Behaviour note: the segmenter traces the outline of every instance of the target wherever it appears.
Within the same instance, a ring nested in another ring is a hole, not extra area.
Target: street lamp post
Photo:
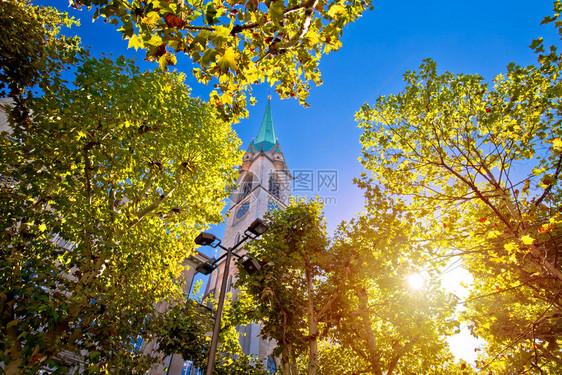
[[[206,275],[210,274],[217,266],[220,261],[226,257],[224,271],[222,277],[219,299],[215,320],[206,373],[206,375],[212,375],[214,367],[223,308],[226,292],[230,263],[233,255],[244,261],[242,263],[246,271],[251,274],[257,271],[261,268],[258,262],[253,258],[249,256],[244,257],[233,252],[248,239],[255,239],[267,231],[268,225],[260,219],[256,219],[248,228],[244,233],[244,237],[232,247],[228,248],[221,245],[221,240],[210,233],[201,232],[195,240],[196,244],[204,246],[219,247],[227,252],[212,262],[207,262],[200,265],[196,268],[196,271]]]

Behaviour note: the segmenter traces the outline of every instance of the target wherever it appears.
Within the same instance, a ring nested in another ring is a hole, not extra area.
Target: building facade
[[[164,356],[159,350],[157,343],[153,341],[144,343],[141,339],[137,344],[139,349],[145,355],[160,357],[161,361],[153,365],[151,369],[147,372],[147,375],[192,375],[190,362],[185,360],[178,354],[168,356]],[[186,296],[189,295],[193,286],[194,277],[196,273],[196,268],[202,264],[210,261],[211,259],[197,250],[182,262],[183,269],[181,277],[184,283],[182,288]],[[163,313],[171,306],[166,302],[159,302],[156,308],[159,312]]]
[[[251,142],[243,157],[236,188],[231,197],[230,208],[222,243],[226,247],[233,246],[244,236],[244,232],[256,218],[262,219],[266,213],[278,209],[284,209],[289,202],[291,194],[291,183],[292,177],[289,171],[274,130],[271,108],[271,103],[269,98],[257,137]],[[259,338],[260,324],[253,323],[243,327],[239,327],[240,343],[245,354],[253,355],[272,367],[270,355],[276,343]],[[212,273],[207,285],[206,294],[213,293],[215,297],[219,295],[224,266],[224,259]],[[236,280],[237,267],[231,263],[226,291],[230,291]],[[244,254],[243,249],[238,254]]]

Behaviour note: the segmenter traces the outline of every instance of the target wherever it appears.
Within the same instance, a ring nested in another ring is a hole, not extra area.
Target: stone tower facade
[[[265,213],[278,209],[284,209],[289,202],[291,194],[291,183],[292,177],[289,171],[279,144],[275,136],[270,100],[268,100],[264,116],[257,136],[250,144],[242,159],[242,164],[239,168],[239,177],[237,183],[237,188],[232,194],[228,217],[223,238],[223,246],[230,247],[234,245],[243,237],[245,231],[256,218],[262,219]],[[251,324],[244,327],[239,327],[240,337],[240,343],[245,353],[257,356],[261,361],[268,362],[268,357],[275,345],[273,342],[267,342],[259,337],[260,328],[259,324]],[[206,294],[211,293],[218,297],[224,268],[224,260],[211,275],[207,287]],[[228,277],[227,292],[231,290],[231,286],[236,280],[237,268],[232,263]],[[242,249],[238,254],[244,254]]]

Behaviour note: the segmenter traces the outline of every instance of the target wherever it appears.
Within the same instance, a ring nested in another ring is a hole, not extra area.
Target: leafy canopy
[[[251,275],[240,271],[240,282],[254,299],[258,312],[258,317],[263,321],[261,334],[264,338],[277,340],[278,345],[275,354],[280,355],[284,373],[297,374],[296,359],[300,356],[308,357],[307,374],[315,374],[318,368],[317,355],[317,340],[323,335],[321,328],[328,317],[333,300],[332,296],[339,293],[339,289],[327,281],[329,260],[334,255],[327,249],[328,239],[326,235],[325,220],[321,212],[322,204],[315,201],[309,203],[295,198],[285,210],[277,210],[270,214],[269,230],[257,241],[249,245],[249,252],[265,263],[261,271]]]
[[[206,1],[182,0],[130,0],[120,1],[98,0],[73,0],[75,7],[87,6],[96,8],[94,18],[102,17],[119,27],[123,37],[129,39],[129,47],[146,49],[147,60],[158,61],[162,69],[177,62],[176,54],[183,51],[195,66],[193,72],[198,81],[207,84],[212,82],[215,88],[210,97],[210,102],[217,105],[223,116],[237,118],[247,115],[246,106],[247,93],[251,95],[251,85],[267,81],[282,98],[297,97],[302,104],[306,104],[310,80],[318,85],[321,81],[318,66],[320,55],[338,49],[341,45],[340,39],[344,27],[359,18],[365,10],[371,8],[371,0],[308,0],[300,2],[295,0],[268,0],[264,2],[253,0],[210,0]]]
[[[424,373],[442,373],[445,368],[453,370],[456,366],[443,337],[452,333],[458,323],[451,317],[457,300],[442,291],[435,275],[437,268],[429,269],[425,263],[434,253],[425,246],[407,240],[420,232],[421,228],[413,225],[403,204],[386,198],[379,193],[370,197],[368,212],[348,223],[340,226],[332,241],[327,238],[321,203],[295,200],[283,211],[274,211],[269,217],[270,229],[263,235],[261,240],[251,244],[249,251],[263,261],[262,271],[252,275],[241,272],[239,282],[254,299],[258,315],[262,322],[261,336],[276,340],[278,344],[277,353],[281,358],[283,373],[293,374],[304,373],[310,374],[353,373],[361,374]],[[427,284],[423,291],[412,291],[406,285],[407,278],[411,273],[427,267]]]
[[[537,333],[542,330],[559,337],[560,313],[559,292],[562,285],[561,263],[557,260],[560,249],[562,145],[560,73],[561,57],[554,46],[547,53],[540,39],[532,44],[538,54],[538,64],[525,67],[510,64],[505,75],[499,75],[489,84],[481,76],[447,73],[439,74],[433,61],[425,59],[418,72],[407,72],[404,77],[406,86],[400,94],[380,97],[373,106],[365,104],[356,116],[362,128],[363,164],[373,175],[364,175],[361,183],[369,194],[379,187],[387,194],[402,197],[413,219],[426,227],[420,238],[447,252],[462,255],[466,266],[476,279],[472,298],[464,304],[470,308],[465,316],[474,332],[489,341],[488,358],[478,363],[484,370],[494,363],[506,372],[555,368],[559,365],[558,338]],[[510,304],[506,310],[495,308],[500,303]]]
[[[11,122],[12,132],[1,136],[0,172],[4,180],[0,186],[1,238],[0,292],[2,311],[2,360],[9,366],[36,369],[43,365],[65,367],[65,359],[57,353],[69,352],[83,360],[89,370],[95,372],[115,368],[144,371],[148,361],[132,349],[132,341],[138,337],[149,339],[155,334],[151,324],[157,316],[155,302],[179,297],[181,290],[174,280],[181,272],[181,263],[193,250],[192,240],[203,226],[221,221],[222,200],[228,196],[233,186],[235,169],[240,157],[239,141],[229,124],[217,119],[212,107],[190,97],[183,75],[175,73],[141,72],[132,62],[125,59],[93,58],[85,55],[75,67],[75,80],[67,85],[56,74],[40,87],[44,94],[29,103],[33,117],[21,122]]]
[[[453,372],[456,365],[445,341],[445,337],[451,335],[459,325],[453,315],[457,301],[455,297],[442,291],[439,275],[440,262],[428,262],[438,253],[430,244],[414,241],[423,231],[405,207],[403,202],[386,197],[380,190],[374,189],[368,196],[364,212],[349,222],[340,225],[333,239],[331,251],[337,254],[338,262],[348,258],[350,269],[348,279],[337,299],[332,314],[332,328],[320,353],[322,373],[407,374],[411,373],[436,374]],[[423,286],[414,290],[407,282],[413,274],[423,278]],[[336,361],[341,356],[346,356],[346,361]]]
[[[184,359],[192,361],[195,366],[200,369],[205,369],[207,365],[211,337],[207,334],[212,331],[214,322],[212,312],[216,306],[211,309],[208,305],[204,306],[196,299],[188,299],[184,301],[179,301],[166,311],[159,319],[158,349],[167,355],[180,354]],[[268,375],[267,371],[263,369],[263,364],[257,359],[243,353],[239,340],[239,334],[235,327],[250,323],[245,312],[250,310],[248,298],[242,293],[238,293],[237,300],[227,299],[224,313],[221,320],[222,326],[219,335],[219,346],[213,374],[222,375]],[[208,298],[205,302],[211,301]]]
[[[31,2],[27,0],[5,0],[0,3],[0,28],[2,32],[0,36],[0,97],[9,97],[13,99],[18,110],[14,115],[25,117],[25,109],[24,99],[33,95],[31,89],[35,87],[53,71],[59,71],[74,60],[76,53],[79,49],[79,38],[67,38],[60,31],[62,27],[70,27],[79,23],[73,19],[69,18],[68,14],[60,12],[53,8],[32,6]]]

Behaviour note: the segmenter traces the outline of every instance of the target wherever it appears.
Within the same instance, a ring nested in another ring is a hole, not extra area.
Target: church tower
[[[226,247],[230,247],[237,243],[251,223],[257,218],[263,219],[265,213],[278,209],[284,209],[289,202],[291,194],[291,181],[292,177],[288,169],[285,159],[275,135],[271,110],[271,99],[269,98],[266,107],[265,113],[257,136],[250,144],[242,159],[242,164],[239,168],[239,176],[236,190],[232,193],[228,217],[222,243]],[[240,335],[240,343],[244,352],[258,357],[264,362],[268,361],[268,357],[275,345],[271,342],[266,342],[258,336],[260,332],[260,324],[251,324],[244,327],[239,327]],[[224,266],[224,259],[211,275],[207,287],[206,294],[211,293],[218,297]],[[236,280],[237,269],[232,263],[228,277],[227,292],[231,290],[231,286]]]

